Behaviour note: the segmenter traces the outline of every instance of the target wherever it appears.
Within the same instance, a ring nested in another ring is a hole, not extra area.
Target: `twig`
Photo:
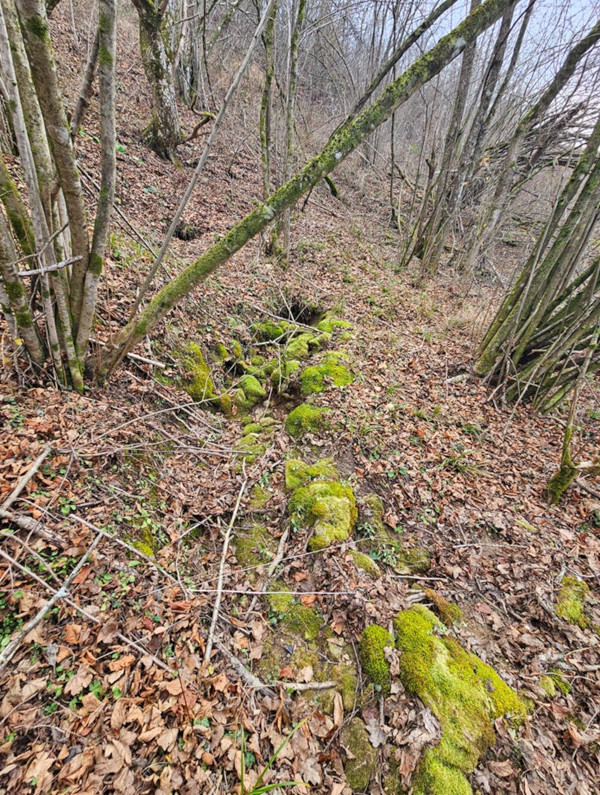
[[[28,623],[23,627],[17,637],[8,643],[4,650],[0,654],[0,672],[4,667],[11,660],[26,635],[40,623],[46,614],[54,605],[58,601],[62,598],[68,596],[68,590],[70,586],[100,542],[101,536],[97,535],[91,545],[68,577],[59,589]]]
[[[144,655],[150,657],[159,667],[175,676],[179,673],[174,670],[141,645],[120,633],[114,635],[122,642]],[[44,580],[33,572],[21,564],[1,549],[0,550],[0,556],[6,559],[9,563],[17,568],[27,575],[31,577],[48,590],[54,594],[58,592]],[[64,602],[74,609],[81,615],[96,624],[103,624],[104,622],[78,605],[68,597],[64,596]]]
[[[578,487],[589,494],[597,499],[600,499],[600,492],[587,485],[583,480],[577,479],[575,482]]]
[[[64,547],[64,540],[47,528],[38,520],[31,517],[20,514],[15,514],[0,508],[0,519],[3,519],[13,524],[26,531],[36,533],[53,544],[59,549]],[[3,531],[2,535],[11,535],[7,532]]]
[[[224,541],[219,570],[216,596],[209,633],[207,639],[204,660],[204,666],[208,666],[214,640],[214,636],[221,600],[223,589],[224,570],[231,534],[237,515],[242,497],[247,484],[247,478],[245,478],[239,491],[233,513],[227,529]]]
[[[335,688],[338,684],[333,681],[303,683],[297,682],[276,681],[273,686],[281,687],[288,690],[292,690],[296,692],[303,692],[313,690],[322,690]]]
[[[264,693],[274,697],[275,693],[271,688],[266,685],[247,669],[238,658],[234,656],[220,640],[215,639],[214,644],[228,660],[232,667],[238,674],[251,688],[263,691]]]
[[[288,536],[289,536],[290,526],[288,525],[282,535],[279,542],[277,553],[267,570],[267,576],[263,585],[260,590],[260,594],[266,594],[267,583],[277,567],[282,561]],[[246,615],[249,616],[253,610],[258,599],[258,594],[255,594],[248,609]]]
[[[169,366],[162,362],[138,355],[139,354],[128,353],[127,357],[135,361],[137,361],[157,367],[161,369],[165,369]],[[92,337],[90,337],[90,341],[97,345],[101,347],[106,347],[107,343]]]
[[[47,445],[25,474],[20,478],[12,492],[3,503],[0,507],[1,512],[7,511],[11,505],[19,496],[27,484],[37,472],[39,468],[52,449],[49,445]]]
[[[49,266],[31,270],[19,271],[18,274],[20,278],[29,278],[34,276],[41,275],[61,269],[82,260],[82,256],[75,256],[66,260],[53,264]]]

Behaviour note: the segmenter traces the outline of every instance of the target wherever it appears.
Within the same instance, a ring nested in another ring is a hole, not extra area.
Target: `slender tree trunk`
[[[98,66],[100,105],[100,135],[102,150],[102,165],[101,184],[92,239],[90,258],[85,280],[82,306],[77,334],[77,351],[80,358],[84,360],[92,327],[97,301],[98,285],[103,266],[108,229],[114,200],[116,167],[115,96],[116,25],[115,0],[99,0],[98,47]]]
[[[176,148],[181,141],[181,135],[172,68],[172,60],[166,42],[170,42],[169,27],[170,17],[164,13],[163,7],[158,8],[152,0],[133,0],[138,13],[140,26],[140,44],[143,67],[152,92],[152,119],[146,130],[145,135],[150,146],[161,158],[177,161]]]
[[[18,6],[25,33],[25,40],[34,81],[59,178],[69,217],[73,255],[82,258],[73,266],[70,283],[70,308],[76,328],[82,305],[84,281],[88,263],[89,247],[86,212],[81,183],[72,145],[67,117],[61,101],[52,46],[49,34],[45,6],[41,0],[18,0]]]
[[[127,353],[157,325],[176,304],[242,247],[335,168],[352,152],[403,103],[457,57],[484,30],[494,23],[509,5],[511,0],[486,0],[483,4],[385,89],[373,105],[334,134],[320,154],[312,160],[284,185],[239,222],[220,240],[157,293],[141,313],[124,327],[111,346],[107,346],[103,359],[102,377],[109,375]]]
[[[284,183],[291,178],[295,148],[294,136],[295,132],[295,112],[297,99],[298,77],[298,44],[304,21],[307,0],[299,0],[297,14],[291,31],[286,104],[286,142],[284,160]],[[290,220],[291,208],[287,208],[284,212],[283,219],[283,249],[285,258],[289,260],[290,248]]]
[[[72,138],[76,137],[83,122],[83,120],[91,99],[93,87],[93,82],[96,71],[98,59],[100,31],[97,29],[89,54],[83,81],[79,96],[77,102],[71,121],[71,134]]]

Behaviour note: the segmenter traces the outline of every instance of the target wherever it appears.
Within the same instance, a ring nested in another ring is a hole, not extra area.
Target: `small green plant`
[[[244,729],[241,733],[241,773],[240,777],[241,787],[241,795],[260,795],[281,788],[303,786],[309,788],[308,784],[293,781],[289,781],[272,784],[262,785],[264,777],[276,760],[281,752],[296,732],[307,721],[305,719],[295,726],[276,750],[259,775],[254,787],[250,790],[246,789],[244,781],[247,762],[255,762],[253,753],[248,755],[253,758],[247,760],[246,758]]]

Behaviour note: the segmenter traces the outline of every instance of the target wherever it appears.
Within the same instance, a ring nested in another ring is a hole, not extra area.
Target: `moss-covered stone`
[[[288,434],[294,438],[299,439],[306,433],[312,433],[320,430],[325,426],[326,422],[327,409],[317,407],[304,403],[292,410],[286,419],[284,427]]]
[[[210,368],[207,363],[200,347],[195,343],[190,343],[179,354],[180,363],[182,368],[182,380],[185,391],[196,401],[213,400],[216,396]]]
[[[352,558],[357,568],[361,570],[374,579],[376,579],[381,576],[381,571],[378,565],[370,556],[358,551],[352,551]]]
[[[447,627],[451,627],[452,625],[461,621],[463,617],[461,609],[456,604],[452,603],[432,588],[425,588],[424,592],[428,600],[434,604],[441,620]]]
[[[437,717],[441,725],[442,737],[438,745],[426,751],[417,771],[413,785],[415,795],[428,795],[446,793],[450,795],[467,795],[472,792],[466,776],[473,772],[481,755],[495,743],[494,720],[502,716],[518,723],[527,717],[527,709],[524,703],[493,669],[474,655],[463,649],[456,640],[444,635],[447,630],[431,611],[421,605],[416,605],[408,610],[401,612],[394,621],[400,657],[400,677],[407,690],[418,697]]]
[[[360,523],[370,549],[377,553],[398,574],[419,574],[426,573],[431,565],[431,556],[429,551],[421,547],[400,547],[400,536],[386,525],[383,518],[385,512],[385,508],[381,497],[373,492],[361,498]]]
[[[245,568],[256,566],[270,562],[274,557],[277,547],[277,542],[273,535],[263,524],[255,523],[248,530],[240,532],[234,543],[234,549],[236,558],[239,564]]]
[[[258,511],[263,508],[270,500],[272,496],[272,493],[258,483],[252,487],[250,494],[249,509]]]
[[[385,656],[385,648],[393,646],[394,640],[388,631],[379,625],[374,624],[366,627],[361,636],[359,647],[359,658],[363,670],[381,692],[387,695],[390,691],[390,665]]]
[[[555,609],[556,615],[571,624],[578,626],[583,629],[589,628],[590,623],[588,618],[585,614],[585,604],[590,592],[589,586],[584,582],[573,577],[567,576],[562,580],[561,587]]]
[[[549,675],[553,682],[556,688],[564,695],[568,695],[571,691],[571,684],[565,678],[560,671],[556,669],[552,669]]]
[[[323,332],[332,333],[336,328],[347,329],[351,329],[352,325],[351,323],[337,319],[331,313],[327,313],[318,324],[316,328]]]
[[[296,359],[286,359],[281,362],[281,364],[273,369],[269,377],[272,385],[273,385],[277,392],[283,392],[287,387],[290,379],[297,371],[300,367],[300,362]]]
[[[341,745],[346,749],[348,755],[344,767],[347,782],[354,792],[365,792],[369,786],[372,778],[377,769],[378,753],[371,743],[364,723],[360,718],[356,717],[343,727],[340,736]]]
[[[257,340],[265,342],[272,341],[279,341],[286,333],[290,325],[287,321],[284,320],[276,321],[268,319],[262,322],[254,324],[253,329],[254,335]]]
[[[257,422],[247,422],[244,428],[242,437],[235,447],[244,454],[244,458],[247,463],[253,463],[257,458],[265,453],[274,434],[278,426],[277,420],[271,417],[263,417]],[[241,469],[241,460],[236,463],[237,470]]]
[[[346,540],[350,535],[356,522],[357,514],[355,499],[352,489],[348,486],[336,481],[326,482],[314,481],[309,484],[295,490],[290,501],[290,514],[298,520],[313,526],[314,530],[313,535],[309,543],[309,549],[313,550],[326,548],[332,544]]]
[[[313,334],[309,332],[306,332],[293,337],[288,344],[286,348],[286,354],[290,359],[299,360],[307,359],[310,355],[309,344],[313,338]]]
[[[306,367],[299,376],[301,392],[305,396],[316,393],[319,393],[331,386],[341,387],[352,383],[353,377],[347,366],[343,362],[343,356],[339,353],[333,352],[325,355],[317,364]]]
[[[426,574],[431,567],[431,553],[423,547],[416,546],[414,547],[402,549],[397,556],[397,561],[393,568],[396,573],[401,574]]]
[[[314,480],[338,480],[339,476],[331,458],[327,458],[320,460],[313,465],[309,465],[297,459],[288,459],[285,464],[285,484],[286,488],[292,491]]]
[[[251,405],[255,405],[265,399],[267,395],[267,392],[257,378],[251,375],[245,375],[240,381],[239,386],[243,391],[247,400]]]

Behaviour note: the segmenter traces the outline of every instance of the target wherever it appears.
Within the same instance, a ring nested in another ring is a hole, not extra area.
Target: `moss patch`
[[[370,556],[358,551],[352,551],[352,558],[357,568],[363,571],[371,577],[375,579],[381,576],[381,570],[377,564]]]
[[[273,533],[261,524],[255,523],[247,531],[240,534],[235,540],[234,545],[235,555],[239,564],[245,568],[268,563],[272,560],[277,549],[277,542],[273,535]]]
[[[292,438],[300,439],[306,433],[312,433],[321,429],[325,426],[326,420],[327,409],[315,407],[305,403],[298,406],[290,412],[285,422],[285,429]]]
[[[250,494],[249,508],[252,510],[260,510],[268,503],[273,495],[272,493],[258,483],[252,487]]]
[[[256,423],[248,422],[244,428],[241,440],[237,443],[236,448],[241,451],[246,463],[252,463],[259,457],[265,453],[277,429],[278,423],[274,418],[266,416]],[[240,459],[236,464],[237,471],[241,470],[242,463]]]
[[[309,549],[313,550],[325,548],[336,542],[343,541],[349,537],[354,527],[357,517],[356,504],[352,488],[337,481],[326,482],[314,481],[295,490],[290,501],[289,507],[291,516],[299,522],[314,526],[314,532],[309,544]]]
[[[432,588],[425,588],[424,592],[428,600],[434,604],[442,622],[449,628],[454,624],[460,622],[463,618],[461,609],[456,604],[452,603]]]
[[[346,749],[348,756],[344,768],[348,784],[355,792],[362,792],[366,791],[377,768],[378,756],[377,750],[371,745],[365,723],[359,718],[355,717],[343,728],[340,737],[341,744]]]
[[[442,731],[442,739],[438,745],[426,751],[417,771],[414,783],[414,794],[421,795],[431,793],[466,794],[472,792],[466,776],[473,772],[481,755],[495,743],[494,720],[503,716],[518,722],[527,717],[527,709],[524,703],[492,668],[464,649],[453,639],[442,635],[447,629],[425,606],[417,605],[397,615],[394,624],[397,634],[397,645],[401,652],[400,665],[400,677],[407,690],[418,697],[438,718]]]
[[[195,401],[212,400],[215,398],[215,390],[210,368],[205,359],[201,348],[195,343],[189,343],[189,345],[179,353],[180,365],[182,369],[182,374],[181,379],[185,390]]]
[[[301,391],[302,395],[309,395],[315,393],[319,393],[331,386],[340,387],[347,385],[353,382],[353,377],[346,365],[343,362],[343,355],[340,353],[332,352],[325,355],[318,364],[306,367],[301,373],[299,378]]]
[[[365,628],[361,636],[359,647],[359,657],[363,670],[375,684],[378,689],[385,694],[390,693],[390,665],[386,659],[384,651],[386,647],[393,646],[394,640],[388,631],[379,625],[374,624]]]
[[[557,616],[571,624],[576,625],[583,629],[587,628],[590,624],[589,620],[585,614],[585,604],[590,592],[589,586],[584,582],[573,577],[567,576],[562,581],[560,590],[555,610]]]
[[[286,488],[292,491],[314,480],[337,480],[339,476],[331,458],[326,458],[319,461],[312,465],[308,465],[301,461],[296,459],[290,459],[285,462],[285,484]]]

